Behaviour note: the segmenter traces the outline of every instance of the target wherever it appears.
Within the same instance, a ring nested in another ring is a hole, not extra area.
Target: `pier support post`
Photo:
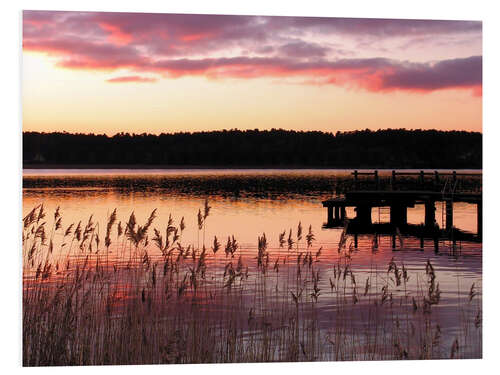
[[[482,240],[482,202],[478,202],[477,205],[477,234],[479,239]]]
[[[390,208],[390,220],[391,224],[399,227],[402,226],[406,226],[407,224],[407,208],[405,205],[397,204],[393,204]]]
[[[372,206],[363,205],[356,207],[357,216],[356,214],[356,216],[358,223],[359,224],[363,226],[370,226],[372,223],[371,218],[371,214]]]
[[[328,206],[327,209],[327,225],[330,226],[334,224],[333,210],[333,206]]]
[[[345,221],[346,217],[346,208],[345,206],[341,206],[340,209],[340,219],[343,223]]]
[[[340,211],[340,207],[339,206],[335,206],[335,222],[339,222],[340,214],[339,216]]]
[[[449,231],[453,226],[453,202],[450,200],[446,200],[446,230]]]
[[[427,200],[425,203],[425,226],[428,228],[433,228],[435,223],[435,202],[432,200]]]

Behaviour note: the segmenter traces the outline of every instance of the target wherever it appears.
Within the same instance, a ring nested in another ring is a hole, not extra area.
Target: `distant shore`
[[[118,134],[112,137],[90,134],[50,133],[23,132],[23,168],[42,169],[212,169],[383,169],[461,169],[482,167],[482,133],[451,131],[390,129],[375,131],[359,131],[339,133],[301,132],[275,129],[270,131],[242,131],[236,130],[190,133],[181,133],[154,135],[148,134],[140,135]]]
[[[301,169],[306,170],[310,169],[321,170],[407,170],[457,170],[482,171],[482,168],[442,168],[398,166],[393,167],[355,166],[315,166],[293,165],[289,166],[275,165],[232,166],[224,165],[162,165],[140,164],[104,164],[100,165],[88,164],[77,164],[73,165],[63,164],[23,164],[23,170],[31,169],[31,170],[54,169],[68,169],[66,170],[80,169],[84,170],[89,169],[100,169],[107,170],[112,169],[125,170],[129,169],[134,170],[174,170],[178,169],[195,170],[199,169],[204,170],[214,169],[229,170],[240,169],[244,170],[248,169],[277,170],[292,170]]]

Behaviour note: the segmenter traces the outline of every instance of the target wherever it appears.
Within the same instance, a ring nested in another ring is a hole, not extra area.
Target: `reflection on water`
[[[152,210],[157,208],[157,218],[152,227],[165,228],[170,214],[177,222],[184,216],[186,224],[183,239],[184,244],[198,245],[197,213],[208,197],[211,208],[211,214],[204,231],[207,242],[215,236],[223,239],[234,235],[241,245],[242,250],[250,253],[257,248],[257,236],[265,232],[272,247],[277,244],[278,234],[285,230],[295,229],[300,221],[305,229],[310,225],[314,231],[317,245],[323,247],[325,256],[335,257],[342,229],[322,229],[326,216],[326,210],[321,205],[321,200],[331,197],[333,188],[302,195],[298,194],[288,195],[286,187],[298,179],[322,180],[321,187],[339,175],[348,175],[349,171],[320,171],[313,170],[283,171],[193,170],[153,171],[151,177],[143,171],[126,172],[120,170],[103,172],[100,176],[96,171],[83,171],[84,175],[100,181],[99,187],[69,188],[25,188],[23,192],[23,214],[42,202],[48,212],[52,212],[59,206],[62,213],[64,226],[86,220],[91,214],[96,222],[105,223],[111,212],[116,208],[118,220],[125,222],[133,211],[139,223],[145,222]],[[154,180],[165,174],[178,178],[188,175],[203,178],[216,175],[223,186],[224,179],[233,179],[235,175],[242,177],[237,190],[253,191],[259,186],[247,186],[247,178],[261,175],[264,180],[277,173],[283,179],[288,180],[283,189],[275,191],[268,197],[256,197],[249,194],[229,197],[221,194],[191,193],[176,192],[169,188],[156,187],[148,190],[138,189],[134,182],[136,178],[150,182],[154,186]],[[481,279],[481,244],[464,244],[458,244],[466,255],[456,259],[445,256],[436,256],[443,265],[438,267],[449,273],[458,268],[465,278],[477,277],[476,286]],[[393,253],[390,249],[390,239],[386,238],[387,250],[381,244],[381,251],[376,254],[364,250],[362,243],[354,261],[359,266],[366,264],[377,264],[384,268],[393,255],[411,266],[421,267],[421,263],[434,254],[410,251]],[[472,232],[476,231],[476,206],[465,203],[455,203],[453,223],[457,228]],[[424,206],[419,205],[408,209],[408,223],[417,224],[424,222]],[[372,213],[373,222],[389,222],[389,214],[387,210],[374,209]],[[128,188],[115,188],[112,183],[118,176],[127,177]],[[436,218],[439,225],[443,225],[442,205],[438,202],[436,206]],[[81,177],[81,172],[64,175],[65,181]],[[30,171],[29,176],[41,173],[47,177],[48,171]],[[347,216],[354,217],[353,208],[348,208]],[[456,283],[455,277],[451,277],[450,283]],[[410,246],[412,241],[408,239],[405,246]],[[62,175],[57,170],[54,175]]]
[[[52,228],[52,214],[58,206],[62,215],[62,229],[81,221],[84,226],[90,216],[101,225],[100,232],[104,239],[105,225],[112,211],[117,209],[117,222],[125,223],[133,211],[139,224],[145,223],[153,209],[157,209],[152,227],[164,232],[171,214],[175,226],[184,218],[186,227],[182,234],[182,245],[200,249],[205,243],[208,249],[216,235],[224,247],[227,237],[234,236],[238,242],[238,253],[247,263],[254,264],[257,253],[258,235],[266,234],[271,263],[280,261],[291,252],[285,247],[279,247],[279,234],[283,232],[296,234],[299,221],[304,229],[304,239],[297,246],[306,251],[305,235],[310,225],[315,237],[314,252],[321,247],[321,260],[315,267],[326,274],[340,261],[339,244],[343,229],[323,229],[327,210],[321,206],[321,199],[330,198],[335,190],[334,181],[340,175],[347,177],[348,171],[233,171],[191,170],[186,171],[136,171],[126,174],[122,171],[91,171],[66,173],[59,171],[48,177],[48,171],[35,171],[25,174],[25,187],[23,191],[23,211],[25,215],[34,207],[42,203],[47,211],[47,228]],[[381,237],[378,248],[374,249],[372,236],[361,236],[358,249],[353,249],[351,239],[347,243],[353,272],[359,280],[365,280],[368,275],[384,273],[393,258],[397,264],[404,264],[410,276],[406,290],[396,289],[395,293],[421,293],[427,260],[432,261],[442,293],[437,312],[441,319],[443,335],[450,340],[459,328],[458,303],[467,300],[470,288],[474,283],[480,302],[482,286],[482,244],[459,243],[454,251],[449,243],[443,242],[439,254],[434,253],[432,243],[426,244],[422,252],[416,239],[407,238],[393,252],[390,237]],[[460,229],[476,232],[476,207],[465,203],[455,203],[453,224]],[[335,309],[334,302],[325,296],[317,301],[320,321],[326,328],[329,321],[326,317]],[[113,241],[108,255],[112,262],[123,262],[129,255],[123,252],[123,243]],[[408,210],[408,223],[418,224],[424,221],[424,206],[417,206]],[[202,231],[198,229],[197,214],[202,209],[206,198],[211,206],[210,214]],[[373,222],[388,222],[388,211],[374,209],[372,213]],[[215,267],[222,267],[225,255],[223,250],[207,260]],[[207,176],[220,182],[225,188],[218,192],[212,179],[210,190],[202,181],[206,181]],[[329,278],[318,280],[321,290],[330,290]],[[148,250],[152,257],[160,257],[161,252],[150,243]],[[436,218],[440,227],[442,207],[437,203]],[[177,183],[165,186],[165,181],[179,179]],[[227,194],[228,185],[239,194]],[[42,187],[36,187],[34,181],[43,179]],[[252,289],[245,290],[251,300]],[[353,217],[353,211],[348,209],[347,216]],[[182,183],[187,181],[190,185],[188,190]],[[81,256],[76,249],[73,256]],[[387,280],[380,279],[380,286]],[[197,190],[197,178],[201,187]],[[267,194],[256,194],[264,190]],[[56,180],[55,187],[49,187]],[[58,241],[64,241],[61,234]],[[59,242],[53,248],[58,249]]]

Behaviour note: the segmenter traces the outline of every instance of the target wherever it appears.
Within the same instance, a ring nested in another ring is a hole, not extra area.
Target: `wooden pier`
[[[477,241],[482,241],[482,192],[458,191],[456,187],[459,179],[465,176],[475,176],[481,178],[481,174],[458,173],[454,171],[450,173],[426,172],[402,172],[392,171],[390,175],[391,182],[387,190],[380,189],[380,176],[378,171],[364,172],[353,171],[353,189],[348,191],[342,196],[323,201],[323,207],[327,207],[327,222],[325,227],[329,228],[345,226],[347,220],[353,230],[359,233],[363,232],[368,233],[377,231],[376,225],[372,223],[372,209],[378,207],[387,207],[390,212],[390,227],[403,231],[415,232],[415,228],[420,226],[409,226],[407,220],[407,208],[422,204],[425,208],[422,228],[418,230],[419,235],[429,234],[436,235],[436,202],[444,202],[445,225],[440,231],[440,237],[447,233]],[[465,236],[453,226],[453,206],[455,202],[464,202],[476,205],[477,209],[477,232],[472,236]],[[423,190],[398,190],[397,185],[397,177],[403,175],[414,175]],[[375,189],[364,190],[359,188],[359,176],[373,176],[372,185]],[[346,212],[346,207],[353,207],[356,214],[355,218],[347,219]],[[432,183],[430,187],[425,178],[431,174]]]

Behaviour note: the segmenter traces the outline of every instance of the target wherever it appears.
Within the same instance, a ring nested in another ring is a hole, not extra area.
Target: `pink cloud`
[[[120,77],[113,78],[106,80],[106,81],[110,83],[150,83],[155,82],[158,80],[154,78],[153,78],[138,76],[122,76]]]
[[[357,58],[343,59],[333,58],[328,54],[334,50],[328,46],[302,39],[304,33],[326,36],[349,35],[353,36],[366,35],[380,39],[403,36],[481,35],[482,22],[455,21],[350,19],[283,17],[219,16],[166,14],[24,11],[23,16],[23,50],[43,53],[57,57],[57,65],[69,69],[100,70],[113,71],[124,69],[139,73],[150,73],[172,78],[187,76],[202,76],[214,79],[233,78],[248,79],[260,77],[289,78],[300,78],[305,82],[353,87],[374,92],[404,91],[420,93],[446,89],[470,89],[475,96],[482,94],[482,56],[475,56],[424,63],[415,63],[385,58]],[[125,77],[111,78],[107,82],[153,82],[157,79],[131,75]]]
[[[127,44],[131,42],[133,38],[132,35],[122,32],[120,28],[112,24],[104,23],[106,22],[99,22],[98,24],[101,28],[110,33],[108,40],[117,44]]]
[[[445,60],[435,63],[410,63],[378,58],[366,59],[345,59],[333,61],[319,60],[304,62],[299,62],[292,59],[276,58],[249,58],[245,57],[191,60],[187,59],[159,61],[151,65],[149,69],[166,74],[172,77],[178,77],[190,75],[201,75],[216,78],[228,77],[233,78],[278,77],[293,77],[297,76],[312,77],[319,79],[324,83],[362,88],[374,92],[393,91],[397,90],[419,92],[427,92],[444,89],[471,89],[477,92],[477,87],[482,85],[482,56],[474,56],[469,58]]]

